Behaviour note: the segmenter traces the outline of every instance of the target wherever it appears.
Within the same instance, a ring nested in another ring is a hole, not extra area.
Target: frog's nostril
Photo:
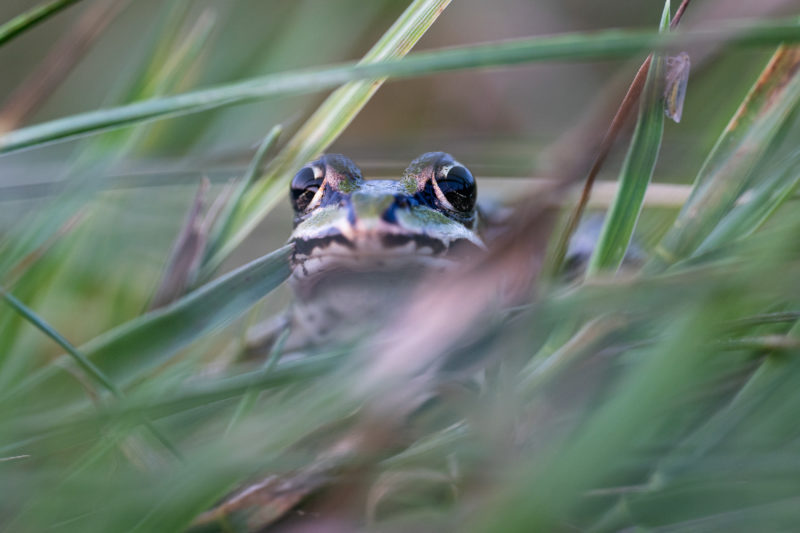
[[[392,203],[389,205],[383,213],[381,218],[385,221],[392,224],[397,223],[396,211],[399,209],[408,209],[411,205],[408,197],[400,194],[394,196]]]
[[[397,224],[396,210],[398,206],[393,203],[384,211],[381,217],[384,221],[391,224]]]
[[[405,208],[410,206],[409,198],[407,196],[401,195],[400,196],[399,194],[394,196],[394,206],[399,207]]]
[[[351,226],[356,226],[357,216],[356,210],[354,206],[352,201],[348,198],[344,203],[344,207],[346,208],[347,212],[347,220]]]

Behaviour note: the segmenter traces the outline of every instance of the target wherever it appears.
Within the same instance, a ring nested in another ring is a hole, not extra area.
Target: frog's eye
[[[293,207],[298,212],[304,211],[312,201],[321,186],[323,181],[323,177],[317,177],[315,170],[312,166],[306,166],[299,171],[293,178],[290,185],[290,196]]]
[[[449,169],[445,175],[437,180],[437,184],[440,191],[447,201],[455,210],[463,212],[468,212],[474,209],[477,195],[477,189],[475,180],[469,170],[460,165],[455,165]]]

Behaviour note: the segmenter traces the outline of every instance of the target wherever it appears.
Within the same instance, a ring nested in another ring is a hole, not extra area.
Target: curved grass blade
[[[665,61],[663,55],[657,53],[653,58],[643,92],[635,131],[620,174],[618,190],[613,203],[607,214],[598,242],[587,268],[587,275],[592,275],[601,270],[616,270],[622,262],[632,237],[642,206],[645,194],[654,170],[661,144],[665,117],[662,103],[664,66]],[[670,19],[669,0],[665,4],[660,24],[661,31],[668,32]]]
[[[5,300],[15,311],[65,350],[90,377],[118,399],[123,399],[125,394],[91,361],[54,328],[16,298],[0,287],[0,292]],[[177,457],[181,457],[180,453],[171,441],[156,428],[147,418],[143,418],[144,425],[167,449]]]
[[[268,154],[277,142],[282,132],[282,125],[275,125],[260,144],[243,177],[229,200],[225,205],[218,219],[214,224],[209,242],[204,252],[204,257],[198,277],[201,282],[210,277],[217,265],[213,263],[209,265],[209,260],[223,244],[222,240],[230,232],[234,214],[240,209],[246,193],[257,178]]]
[[[284,281],[290,273],[288,260],[292,247],[288,245],[243,266],[202,287],[164,308],[145,314],[106,333],[89,342],[79,349],[117,386],[124,386],[154,367],[167,361],[180,350],[213,330],[226,324],[241,314]],[[56,391],[62,389],[75,391],[77,385],[59,365],[69,363],[62,357],[54,364],[38,372],[9,393],[6,398],[43,386],[49,387],[51,397],[57,397]]]
[[[284,194],[290,178],[294,171],[326,149],[345,129],[384,82],[383,78],[352,82],[340,88],[330,95],[289,141],[266,170],[260,180],[247,190],[232,215],[226,232],[217,243],[219,247],[210,253],[203,273],[209,275],[257,224]],[[358,67],[405,56],[449,4],[451,0],[415,0],[364,57]]]
[[[24,432],[25,438],[37,439],[63,432],[79,432],[89,427],[95,427],[99,424],[128,419],[132,417],[145,417],[156,420],[234,398],[245,398],[252,393],[277,389],[298,383],[306,383],[329,374],[340,366],[346,355],[343,351],[325,354],[316,354],[310,358],[279,363],[273,368],[264,368],[230,377],[205,381],[191,385],[173,393],[151,397],[138,394],[129,394],[123,399],[98,410],[85,411],[76,416],[72,408],[48,410],[27,425]],[[0,454],[24,448],[25,440],[5,444],[0,449]]]
[[[734,205],[768,151],[777,145],[776,140],[800,100],[800,47],[781,46],[777,50],[727,126],[697,175],[692,193],[670,229],[656,248],[654,256],[645,268],[650,271],[659,271],[692,254]]]
[[[404,59],[365,64],[346,63],[334,66],[281,73],[162,98],[155,98],[121,106],[74,115],[10,132],[0,137],[0,154],[87,134],[114,129],[141,122],[176,116],[280,95],[311,93],[337,86],[350,81],[386,77],[409,77],[440,72],[521,64],[542,61],[572,61],[623,57],[654,49],[659,50],[699,43],[724,41],[735,46],[758,46],[800,41],[800,27],[792,20],[766,23],[734,24],[717,28],[660,36],[655,32],[610,30],[583,34],[577,33],[546,37],[529,38],[418,53]]]
[[[741,205],[737,205],[726,215],[697,249],[693,255],[700,255],[734,240],[740,239],[755,231],[782,205],[787,201],[798,188],[800,184],[800,174],[796,171],[800,163],[800,153],[796,153],[778,169],[748,192],[749,199]]]
[[[82,0],[51,0],[51,1],[31,9],[0,26],[0,46],[29,29],[40,23],[64,9]]]

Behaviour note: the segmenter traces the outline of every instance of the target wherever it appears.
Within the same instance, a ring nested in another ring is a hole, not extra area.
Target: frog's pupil
[[[310,167],[303,167],[294,177],[291,182],[290,191],[292,203],[296,211],[300,212],[305,210],[319,189],[323,179],[315,177],[314,169]]]
[[[476,200],[476,187],[474,178],[471,174],[465,167],[457,165],[451,168],[443,179],[438,180],[438,184],[441,191],[453,207],[460,211],[469,211],[474,208]]]

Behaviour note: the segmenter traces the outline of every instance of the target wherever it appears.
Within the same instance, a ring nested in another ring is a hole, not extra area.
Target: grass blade
[[[800,48],[781,46],[775,53],[718,140],[714,148],[696,177],[693,191],[671,228],[656,248],[654,256],[646,267],[651,271],[658,271],[690,255],[702,242],[733,206],[744,190],[755,169],[763,159],[794,109],[800,101]]]
[[[768,23],[749,23],[661,36],[654,32],[610,30],[583,34],[579,33],[545,37],[529,38],[413,54],[405,59],[366,64],[347,63],[334,66],[275,74],[172,96],[141,101],[121,106],[74,115],[10,132],[0,137],[0,154],[78,136],[122,127],[136,123],[181,115],[280,95],[311,93],[337,86],[350,81],[386,77],[410,77],[439,72],[530,63],[540,61],[573,61],[627,56],[651,49],[659,50],[698,43],[726,41],[733,46],[760,46],[800,40],[800,27],[794,22],[779,21]]]
[[[123,399],[124,395],[114,383],[91,361],[55,329],[11,294],[0,288],[6,302],[18,313],[34,326],[64,349],[73,359],[90,377],[113,395],[116,399]],[[147,419],[143,417],[143,423],[154,436],[172,453],[177,457],[181,456],[179,451],[169,439],[164,435]]]
[[[15,89],[0,108],[0,131],[10,131],[25,121],[28,116],[41,106],[63,81],[85,55],[105,32],[111,23],[131,4],[132,0],[120,1],[94,4],[84,11],[81,16],[64,37],[55,43],[45,59]]]
[[[588,172],[578,201],[570,212],[564,227],[559,233],[552,251],[549,255],[545,269],[547,277],[552,277],[560,271],[571,239],[576,230],[595,188],[595,181],[627,119],[638,102],[646,82],[653,56],[651,53],[637,71],[609,125],[598,146],[597,153]],[[676,29],[691,0],[683,0],[677,10],[670,23],[670,30]]]
[[[800,154],[794,154],[771,179],[767,179],[756,185],[751,191],[752,197],[741,205],[736,205],[714,229],[697,249],[694,255],[700,255],[734,240],[743,238],[755,231],[785,202],[790,199],[800,184],[800,175],[796,170],[800,162]]]
[[[616,270],[622,262],[632,237],[643,204],[644,196],[653,173],[660,149],[663,134],[664,118],[662,95],[663,70],[665,62],[663,56],[656,54],[652,60],[643,92],[636,127],[620,174],[618,190],[613,203],[607,214],[597,245],[590,260],[587,270],[587,275],[592,275],[601,270]],[[666,1],[660,24],[661,31],[668,31],[670,19],[670,1]]]
[[[84,345],[80,350],[117,386],[123,386],[160,364],[165,362],[181,349],[213,330],[226,324],[241,314],[285,280],[289,276],[288,258],[292,248],[286,246],[245,265],[187,295],[169,306],[143,315],[108,332]],[[59,365],[52,365],[31,376],[11,393],[22,392],[44,384],[54,393],[57,387],[75,385]]]
[[[117,388],[93,362],[88,359],[57,331],[39,317],[31,310],[11,294],[0,288],[2,294],[5,301],[19,314],[43,333],[49,337],[68,353],[87,374],[111,393],[118,395],[119,391]]]
[[[51,1],[31,9],[19,15],[11,20],[0,26],[0,46],[29,29],[40,23],[64,9],[80,1],[81,0],[51,0]]]
[[[219,218],[214,224],[208,246],[205,251],[201,270],[197,278],[202,282],[210,277],[218,265],[221,257],[217,258],[211,263],[209,261],[223,244],[222,240],[230,232],[234,214],[240,209],[246,193],[260,173],[263,164],[272,147],[276,144],[282,132],[282,126],[276,125],[271,130],[259,146],[245,174],[221,212]]]

